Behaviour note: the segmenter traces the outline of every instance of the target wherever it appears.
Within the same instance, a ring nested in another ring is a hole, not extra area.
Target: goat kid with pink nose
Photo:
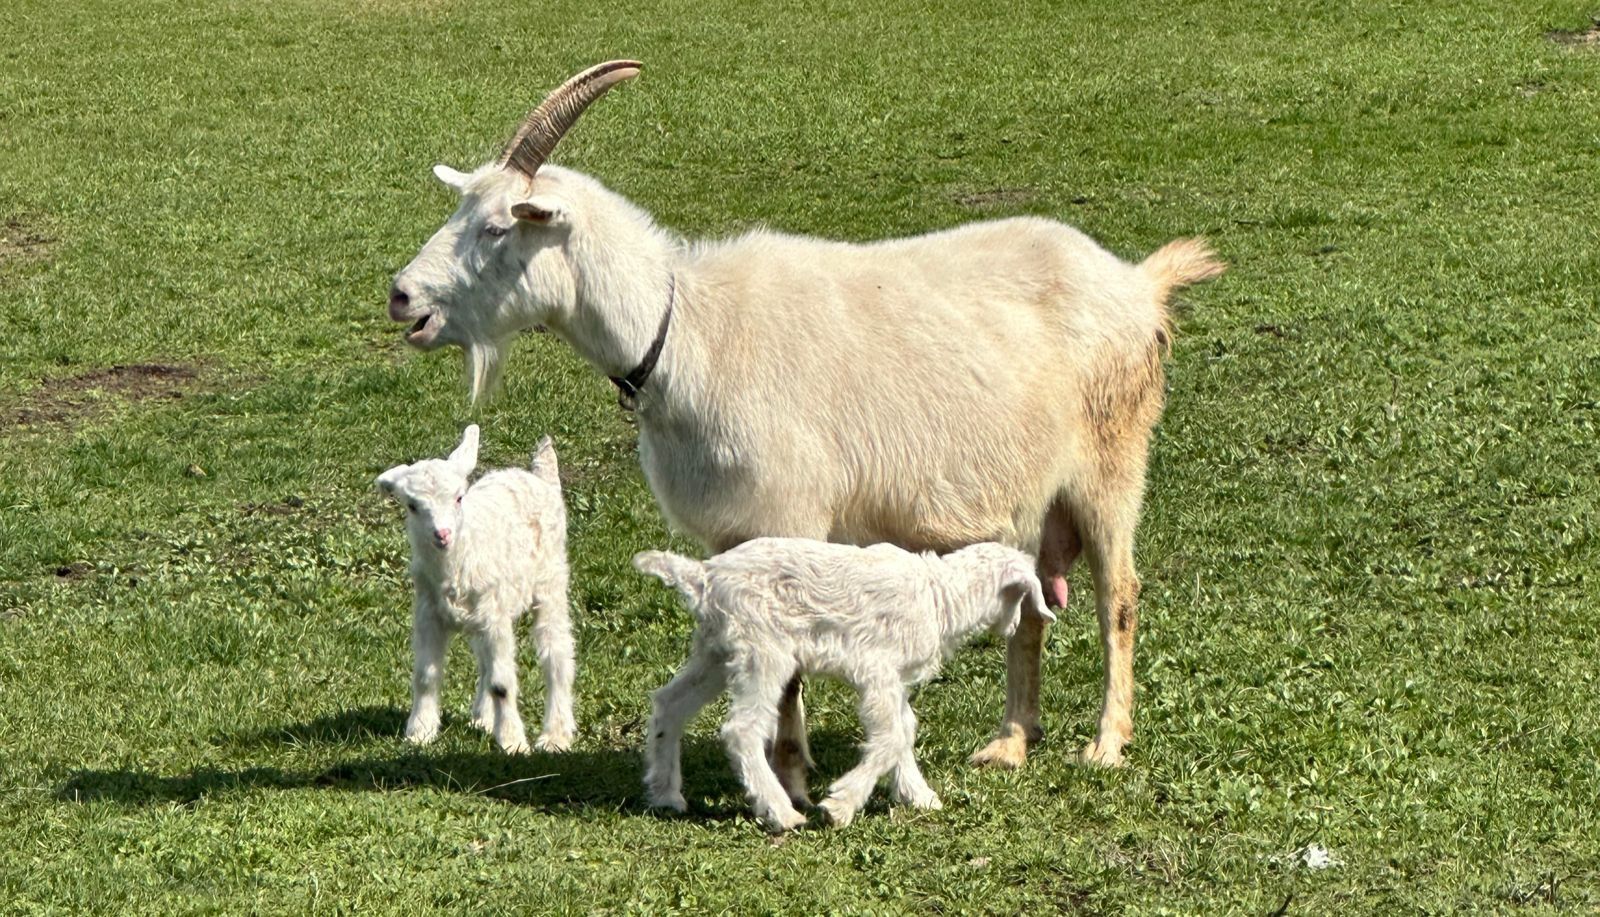
[[[490,472],[469,486],[468,478],[477,465],[479,427],[470,425],[458,447],[445,459],[429,459],[389,469],[377,478],[379,490],[406,508],[406,531],[411,550],[410,572],[415,592],[412,645],[414,650],[413,705],[404,733],[409,741],[422,745],[436,738],[440,723],[439,698],[448,639],[464,631],[477,660],[478,680],[470,715],[474,724],[491,733],[500,748],[514,754],[530,750],[517,706],[515,622],[530,608],[537,609],[533,631],[546,694],[543,728],[534,746],[547,751],[568,750],[575,732],[572,692],[575,664],[568,601],[569,574],[565,546],[566,521],[555,452],[548,436],[538,444],[529,470],[503,469]]]

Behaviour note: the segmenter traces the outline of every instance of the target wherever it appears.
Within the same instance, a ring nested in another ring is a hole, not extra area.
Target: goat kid
[[[548,436],[537,445],[530,470],[506,469],[489,472],[469,487],[468,478],[477,464],[479,427],[471,424],[451,456],[392,467],[377,478],[378,489],[405,508],[415,600],[412,642],[415,656],[412,708],[405,729],[406,740],[423,745],[436,738],[440,723],[439,697],[448,640],[457,632],[465,632],[477,661],[478,681],[470,716],[474,724],[492,734],[500,749],[513,754],[530,750],[517,706],[518,686],[514,624],[530,608],[536,608],[534,635],[546,693],[543,726],[535,747],[548,751],[567,751],[576,732],[572,695],[575,665],[568,604],[568,568],[565,547],[566,519],[555,452]]]
[[[634,567],[678,589],[697,621],[690,658],[669,683],[654,694],[647,741],[647,793],[650,804],[684,812],[680,758],[681,737],[688,721],[727,686],[731,705],[721,733],[731,761],[763,823],[774,832],[804,823],[766,757],[766,748],[774,741],[777,709],[788,683],[798,675],[827,675],[844,681],[856,689],[865,741],[861,763],[833,784],[820,806],[834,825],[849,825],[883,774],[893,771],[892,794],[897,801],[926,809],[940,808],[940,800],[922,776],[914,756],[916,721],[906,689],[936,676],[942,662],[971,635],[986,628],[1005,638],[1015,633],[1026,606],[1030,615],[1051,621],[1031,557],[993,542],[975,545],[945,555],[915,554],[884,544],[860,548],[801,539],[760,538],[701,562],[663,551],[637,553]]]

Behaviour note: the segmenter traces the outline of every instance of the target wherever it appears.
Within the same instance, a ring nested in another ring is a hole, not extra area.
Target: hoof
[[[428,723],[411,722],[407,724],[404,735],[405,740],[409,743],[415,745],[425,745],[435,740],[439,733],[439,726],[438,722]]]
[[[998,736],[983,748],[973,753],[969,758],[969,763],[975,766],[1008,769],[1018,769],[1025,763],[1027,755],[1027,742],[1020,734]]]
[[[565,752],[570,750],[573,738],[570,734],[560,734],[546,733],[540,735],[535,743],[535,749],[544,752]]]
[[[1086,746],[1080,753],[1079,758],[1082,763],[1093,766],[1115,768],[1123,766],[1125,760],[1120,745],[1097,739]]]
[[[651,808],[667,809],[681,814],[687,812],[687,805],[685,797],[680,792],[668,793],[661,793],[649,792],[647,796],[647,803]]]
[[[829,823],[836,827],[844,827],[849,825],[853,820],[856,813],[856,808],[835,797],[829,797],[819,804]]]
[[[807,820],[805,816],[793,809],[785,811],[772,812],[763,817],[762,821],[769,831],[776,833],[784,832],[804,825]]]

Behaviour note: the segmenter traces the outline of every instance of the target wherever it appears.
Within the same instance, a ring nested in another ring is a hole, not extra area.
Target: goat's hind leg
[[[1104,659],[1104,698],[1095,738],[1080,754],[1083,762],[1114,767],[1123,764],[1123,748],[1133,737],[1132,713],[1134,697],[1133,653],[1138,621],[1138,599],[1141,585],[1135,571],[1132,554],[1134,529],[1142,495],[1139,489],[1130,488],[1117,501],[1108,501],[1107,510],[1086,527],[1094,576],[1096,605]]]
[[[541,732],[534,745],[542,751],[565,751],[570,748],[576,729],[573,707],[573,684],[575,676],[575,648],[571,630],[567,590],[563,584],[558,587],[547,589],[536,606],[533,633],[536,651],[545,686],[545,707]]]
[[[905,759],[910,752],[906,747],[906,736],[902,727],[902,709],[905,704],[904,687],[895,672],[884,672],[862,680],[856,685],[860,695],[859,714],[864,733],[863,754],[860,763],[831,786],[828,795],[820,804],[832,823],[839,826],[848,825],[869,797],[879,778]],[[917,781],[922,782],[918,772]]]
[[[803,698],[804,687],[802,678],[798,674],[789,681],[779,702],[776,740],[771,744],[770,759],[772,767],[791,802],[797,809],[810,807],[808,791],[808,769],[816,767],[809,748]]]
[[[773,737],[777,720],[777,708],[793,670],[792,662],[785,665],[765,664],[758,660],[742,660],[730,663],[730,704],[722,735],[731,763],[750,797],[757,816],[770,830],[781,831],[802,825],[807,819],[797,811],[766,756],[766,747]]]
[[[1016,768],[1025,762],[1028,744],[1042,738],[1040,719],[1040,690],[1044,620],[1037,615],[1023,614],[1008,644],[1006,661],[1007,687],[1006,708],[1001,726],[989,744],[969,758],[972,764]],[[1081,542],[1076,525],[1063,497],[1058,496],[1046,512],[1040,544],[1039,571],[1047,601],[1059,606],[1065,603],[1067,596],[1066,576],[1081,551]]]
[[[722,662],[697,646],[690,657],[671,680],[652,695],[652,712],[647,731],[645,784],[648,805],[686,812],[687,804],[682,794],[681,759],[681,739],[687,723],[706,705],[721,693],[726,683],[726,673]]]
[[[471,640],[481,672],[488,672],[489,697],[493,718],[492,734],[498,746],[507,753],[521,754],[529,751],[524,725],[518,709],[519,682],[517,673],[514,630],[511,621],[500,620],[493,623],[482,633],[473,634]]]
[[[915,759],[916,717],[903,693],[898,721],[901,736],[900,743],[900,755],[894,766],[891,787],[894,800],[922,809],[941,809],[942,804],[938,796],[926,782]]]

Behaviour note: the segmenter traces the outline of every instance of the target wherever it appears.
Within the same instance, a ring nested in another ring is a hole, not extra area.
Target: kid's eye
[[[418,510],[418,506],[416,502],[412,501],[413,502],[409,502],[407,507],[409,511],[414,513]]]
[[[455,499],[456,504],[459,505],[463,502],[463,495],[458,495]]]
[[[507,227],[491,224],[487,224],[483,230],[486,235],[497,238],[505,235],[508,231]]]

